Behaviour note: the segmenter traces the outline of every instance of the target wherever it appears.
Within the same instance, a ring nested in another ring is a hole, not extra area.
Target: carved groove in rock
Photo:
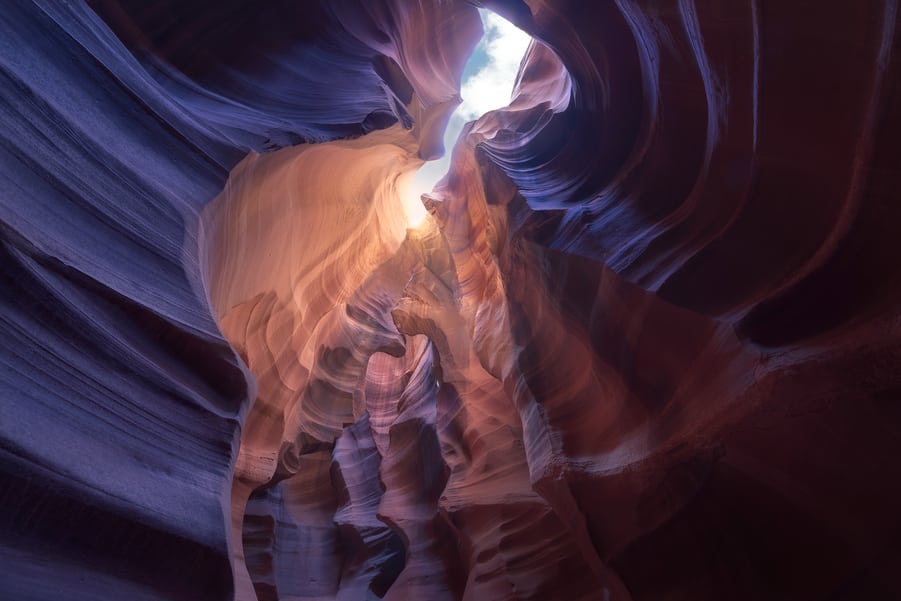
[[[901,106],[896,2],[844,3],[491,1],[480,2],[533,36],[509,106],[468,123],[455,146],[448,175],[423,199],[430,214],[422,226],[408,230],[400,197],[414,170],[443,153],[441,136],[459,97],[464,64],[480,36],[480,16],[471,1],[356,0],[220,4],[110,0],[63,4],[35,0],[10,3],[0,24],[0,324],[0,599],[448,600],[885,599],[899,597],[901,468],[899,306]]]

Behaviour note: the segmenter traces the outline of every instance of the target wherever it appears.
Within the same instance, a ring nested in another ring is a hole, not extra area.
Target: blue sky
[[[426,216],[419,199],[421,194],[429,192],[448,169],[451,151],[465,123],[478,118],[488,111],[506,106],[509,102],[519,65],[530,41],[529,36],[499,16],[487,10],[479,9],[485,33],[473,52],[464,69],[461,93],[463,101],[451,117],[444,138],[446,152],[442,158],[425,164],[414,177],[405,202],[410,223],[416,226]]]

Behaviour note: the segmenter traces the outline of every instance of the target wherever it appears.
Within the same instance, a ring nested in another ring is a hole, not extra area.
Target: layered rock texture
[[[895,0],[857,2],[489,0],[72,1],[17,0],[4,5],[0,39],[0,600],[350,601],[367,600],[860,600],[901,598],[901,61]],[[422,225],[408,229],[401,198],[416,168],[441,154],[443,129],[459,98],[461,73],[482,29],[476,5],[498,12],[532,36],[510,105],[467,125],[454,149],[449,175],[422,199],[431,213]]]

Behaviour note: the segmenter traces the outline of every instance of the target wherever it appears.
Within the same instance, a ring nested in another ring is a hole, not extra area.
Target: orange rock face
[[[83,6],[16,5],[0,28],[3,211],[0,215],[2,366],[0,385],[0,599],[163,599],[247,601],[885,599],[900,597],[901,391],[900,165],[901,85],[895,2],[846,3],[482,1],[533,36],[509,105],[465,125],[445,178],[422,199],[430,214],[418,228],[407,224],[402,197],[415,169],[443,153],[442,132],[459,99],[462,69],[481,32],[476,6],[465,0],[188,3],[102,0]]]

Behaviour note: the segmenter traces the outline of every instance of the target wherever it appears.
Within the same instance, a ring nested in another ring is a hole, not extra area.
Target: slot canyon
[[[0,601],[859,601],[901,599],[901,51],[898,0],[9,0],[0,20]],[[508,89],[476,93],[473,73],[495,58],[490,52],[506,52]],[[496,36],[501,29],[522,36],[524,55]]]

